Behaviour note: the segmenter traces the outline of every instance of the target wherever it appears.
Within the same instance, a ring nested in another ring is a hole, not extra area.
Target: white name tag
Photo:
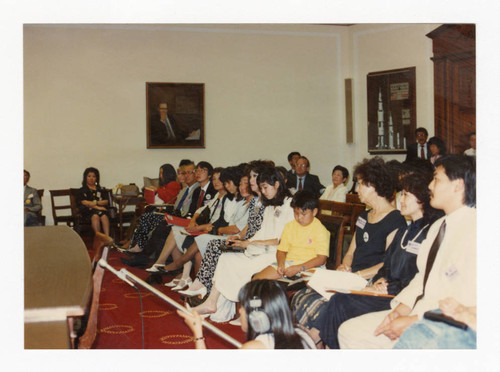
[[[407,252],[410,253],[417,255],[419,251],[421,244],[416,242],[410,241],[407,246],[406,249]]]
[[[364,229],[365,226],[367,222],[364,218],[360,217],[358,217],[358,219],[356,223],[356,226],[362,229]]]

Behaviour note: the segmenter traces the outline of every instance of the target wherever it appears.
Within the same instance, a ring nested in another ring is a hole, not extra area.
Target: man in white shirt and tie
[[[428,148],[427,137],[428,139],[428,133],[426,129],[422,127],[415,129],[415,135],[417,142],[413,144],[409,144],[407,150],[407,155],[405,161],[410,160],[414,158],[420,158],[425,160],[430,158],[431,154]]]

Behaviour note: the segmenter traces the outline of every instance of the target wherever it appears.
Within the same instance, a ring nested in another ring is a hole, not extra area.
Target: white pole
[[[104,259],[99,259],[99,265],[106,268],[125,281],[128,282],[127,280],[123,278],[124,275],[131,279],[157,296],[176,308],[189,314],[192,313],[187,309],[158,290],[123,268],[118,272],[107,263]],[[238,348],[239,348],[243,345],[233,338],[210,323],[202,319],[202,325],[210,330],[217,335],[224,339]]]

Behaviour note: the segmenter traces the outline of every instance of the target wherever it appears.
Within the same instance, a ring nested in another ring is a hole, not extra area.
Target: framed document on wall
[[[368,143],[368,150],[370,154],[404,154],[408,144],[415,142],[414,132],[416,128],[416,102],[415,79],[415,66],[401,69],[368,73],[367,79]]]
[[[146,101],[147,145],[147,149],[162,148],[205,148],[204,100],[204,84],[200,83],[158,83],[146,82]]]

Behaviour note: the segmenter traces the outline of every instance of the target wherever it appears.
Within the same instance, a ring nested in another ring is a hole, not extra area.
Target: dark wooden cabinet
[[[476,129],[476,78],[475,49],[475,24],[448,24],[439,27],[426,35],[433,40],[434,84],[435,120],[435,135],[441,138],[445,141],[448,153],[461,153],[469,147],[468,135]]]

